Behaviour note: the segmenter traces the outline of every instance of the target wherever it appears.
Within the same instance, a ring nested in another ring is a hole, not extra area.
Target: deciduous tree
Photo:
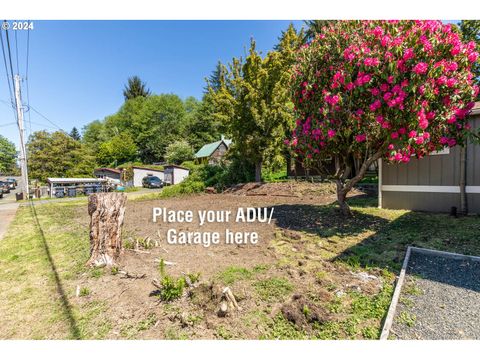
[[[102,165],[108,165],[115,166],[122,163],[135,160],[137,156],[138,152],[137,146],[131,136],[128,132],[123,132],[117,135],[116,135],[109,140],[101,144],[98,152],[97,157]]]
[[[0,134],[0,173],[8,174],[12,173],[15,169],[16,165],[17,153],[15,145],[6,138]]]
[[[30,178],[45,181],[49,177],[91,177],[96,166],[95,157],[88,147],[73,139],[67,134],[61,131],[50,133],[46,131],[38,131],[31,135],[27,144],[28,164],[29,174]]]
[[[180,164],[185,161],[193,160],[194,156],[193,150],[191,145],[185,140],[178,140],[167,146],[165,158],[171,164]]]

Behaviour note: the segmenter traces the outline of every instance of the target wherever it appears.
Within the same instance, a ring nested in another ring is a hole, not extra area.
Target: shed
[[[110,168],[99,168],[94,170],[94,176],[98,178],[107,179],[112,181],[116,183],[120,183],[122,179],[121,178],[122,171],[118,169]]]
[[[413,158],[409,163],[390,164],[380,161],[379,166],[379,207],[391,209],[403,209],[438,212],[449,212],[453,206],[460,210],[460,173],[461,169],[460,152],[460,145],[427,155],[422,159]],[[475,213],[480,214],[480,145],[468,141],[466,147],[466,167],[465,165],[467,205],[469,213]],[[480,102],[477,102],[469,115],[469,123],[473,129],[480,129]]]
[[[226,139],[222,136],[220,140],[212,143],[206,144],[195,154],[195,158],[196,158],[198,162],[202,163],[215,164],[219,163],[226,153],[229,147],[231,146],[232,140]]]
[[[188,177],[190,170],[184,167],[179,166],[175,165],[167,165],[165,166],[164,167],[164,181],[169,184],[172,185],[177,184],[181,182],[187,177]]]
[[[160,180],[164,181],[165,180],[164,171],[157,168],[146,167],[138,166],[134,166],[132,167],[133,173],[133,186],[136,187],[142,187],[142,180],[147,176],[157,176]]]
[[[62,191],[64,194],[68,188],[74,188],[85,194],[89,193],[89,189],[93,189],[101,191],[105,191],[108,183],[108,179],[94,178],[48,178],[47,182],[49,186],[50,194],[51,197],[55,196],[57,191]]]

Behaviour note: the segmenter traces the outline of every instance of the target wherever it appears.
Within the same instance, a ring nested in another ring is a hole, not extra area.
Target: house
[[[465,147],[466,157],[465,167],[461,165],[460,147],[447,148],[420,159],[413,159],[408,163],[390,164],[380,161],[379,166],[379,207],[391,209],[405,209],[438,212],[450,212],[453,206],[460,210],[460,189],[461,169],[465,168],[467,206],[469,213],[475,213],[480,214],[480,145],[469,141]],[[477,102],[469,115],[469,123],[473,129],[480,129],[480,102]]]
[[[214,164],[218,164],[224,156],[230,146],[231,146],[232,140],[226,139],[222,136],[219,141],[207,144],[202,147],[195,155],[196,161],[199,163],[209,164],[213,165]]]
[[[165,166],[164,167],[164,178],[163,180],[167,183],[171,185],[177,184],[183,181],[189,174],[190,170],[184,167],[179,166],[175,165],[167,165]]]
[[[94,175],[96,178],[105,179],[109,180],[115,183],[121,183],[122,179],[122,172],[120,169],[108,168],[99,168],[94,170]]]
[[[147,176],[157,176],[160,180],[164,181],[165,180],[164,171],[158,169],[146,167],[138,166],[134,166],[132,167],[133,173],[133,179],[131,183],[134,187],[142,187],[142,180]]]

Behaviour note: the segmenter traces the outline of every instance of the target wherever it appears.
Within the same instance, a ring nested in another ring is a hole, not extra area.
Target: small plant
[[[80,297],[84,297],[90,295],[90,290],[86,287],[82,287],[80,290],[79,295]]]
[[[379,337],[379,329],[373,326],[368,326],[362,329],[362,335],[364,338],[365,339],[378,339]]]
[[[148,315],[148,317],[138,323],[137,328],[138,331],[142,331],[150,329],[157,321],[157,317],[156,314],[152,313]]]
[[[225,328],[225,326],[221,325],[217,327],[215,333],[218,337],[224,340],[229,340],[233,338],[233,336],[229,329]]]
[[[161,259],[160,260],[158,268],[160,276],[162,279],[165,275],[165,263],[163,258]]]
[[[119,271],[119,268],[116,266],[112,266],[111,269],[111,274],[113,275],[117,275]]]
[[[327,272],[323,271],[319,271],[315,273],[315,277],[317,281],[317,282],[321,282],[323,280],[327,278]]]
[[[311,311],[309,307],[307,306],[309,305],[304,305],[302,311],[304,315],[304,316],[308,318],[309,314],[310,316]]]
[[[123,248],[132,250],[133,248],[134,250],[134,243],[131,238],[128,238],[123,241]]]
[[[195,273],[190,273],[186,275],[189,279],[192,284],[194,284],[198,282],[200,278],[201,274],[202,273],[199,272]]]
[[[95,278],[100,278],[103,274],[104,276],[104,269],[102,268],[93,268],[90,273],[90,277]]]
[[[405,286],[405,293],[409,295],[422,295],[423,293],[421,289],[413,282],[409,283]]]
[[[150,249],[154,247],[154,244],[150,238],[151,237],[142,238],[144,237],[137,237],[136,240],[136,244],[146,250]]]
[[[401,312],[398,318],[398,321],[403,324],[404,324],[409,327],[413,327],[415,325],[416,321],[416,315],[407,313],[408,312],[402,311],[404,312]]]
[[[166,274],[161,281],[161,289],[159,295],[161,300],[168,302],[179,298],[182,296],[185,285],[185,281],[183,277],[176,279]]]

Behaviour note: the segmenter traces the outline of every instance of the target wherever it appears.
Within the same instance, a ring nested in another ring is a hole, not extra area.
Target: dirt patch
[[[86,269],[84,265],[88,257],[88,216],[85,205],[63,206],[69,209],[59,219],[53,205],[45,205],[43,230],[49,242],[61,247],[63,241],[69,241],[76,254],[67,254],[59,248],[54,257],[59,269],[61,284],[73,313],[71,321],[78,333],[78,338],[141,339],[181,339],[344,338],[344,332],[323,333],[342,326],[343,317],[338,313],[350,311],[339,309],[339,301],[348,305],[351,292],[374,296],[381,288],[381,280],[363,279],[359,271],[353,271],[344,264],[327,260],[322,253],[325,245],[318,231],[324,225],[337,216],[331,205],[335,197],[328,184],[247,184],[226,194],[202,194],[176,198],[127,202],[123,239],[125,248],[116,268]],[[273,222],[269,223],[210,223],[200,226],[195,215],[193,223],[152,223],[152,210],[155,206],[175,210],[231,210],[234,214],[239,207],[263,207],[274,208]],[[235,232],[258,232],[260,240],[256,245],[228,245],[223,242],[209,247],[198,245],[169,245],[166,241],[166,231],[172,228],[178,231],[224,232],[226,227]],[[191,277],[199,277],[199,281],[186,281],[179,297],[167,302],[162,294],[163,288],[158,288],[166,274],[176,284]],[[224,313],[219,311],[226,286],[230,289],[238,306]],[[57,242],[55,237],[60,228],[64,233],[68,229],[79,238],[65,238]],[[66,273],[72,256],[77,260],[75,268]],[[78,260],[78,254],[84,256],[85,260]],[[81,249],[76,249],[77,244],[82,244]]]
[[[292,296],[291,300],[281,306],[280,311],[286,319],[294,324],[301,329],[311,328],[312,324],[323,324],[336,318],[325,308],[321,307],[305,297],[304,295],[296,294]],[[274,311],[273,316],[277,315]]]
[[[277,183],[252,183],[238,184],[224,191],[224,194],[232,194],[240,196],[257,196],[280,197],[292,197],[297,198],[304,197],[308,195],[314,197],[316,196],[331,197],[335,195],[335,185],[331,183],[289,182],[281,182]]]

